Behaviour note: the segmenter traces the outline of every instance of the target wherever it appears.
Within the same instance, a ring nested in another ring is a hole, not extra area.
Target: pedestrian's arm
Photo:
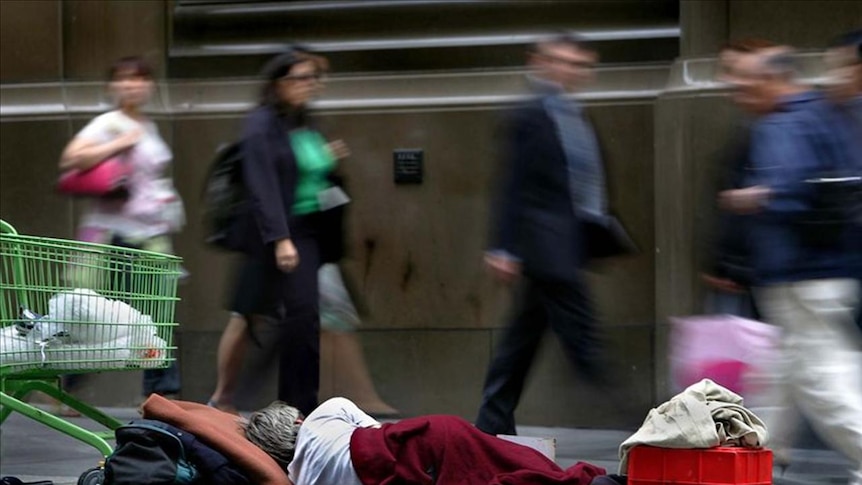
[[[527,129],[525,116],[521,115],[513,118],[508,122],[503,132],[504,137],[501,156],[502,163],[501,176],[495,207],[495,218],[490,253],[507,257],[514,260],[519,260],[519,249],[517,243],[518,226],[520,217],[523,179],[528,156],[527,149]]]
[[[819,162],[811,142],[813,136],[805,131],[805,127],[791,123],[777,123],[773,122],[760,125],[754,128],[751,140],[751,170],[745,178],[746,188],[725,191],[720,194],[720,201],[724,209],[741,214],[758,214],[763,217],[781,220],[795,220],[810,211],[813,188],[804,181],[814,176]]]
[[[138,142],[143,133],[141,129],[133,129],[106,142],[83,136],[77,136],[64,148],[59,165],[61,171],[74,169],[85,170],[93,167],[108,158],[132,147]]]
[[[273,243],[291,238],[284,207],[282,189],[279,185],[281,181],[277,164],[278,160],[274,148],[270,145],[266,127],[262,117],[251,118],[243,140],[243,175],[251,208],[258,224],[262,239],[265,244]]]
[[[816,176],[819,158],[812,144],[813,134],[807,132],[804,126],[793,124],[782,124],[774,123],[755,128],[752,150],[752,158],[757,177],[764,182],[756,184],[769,188],[768,195],[763,205],[763,216],[785,220],[794,220],[810,211],[813,192],[812,186],[804,181]]]

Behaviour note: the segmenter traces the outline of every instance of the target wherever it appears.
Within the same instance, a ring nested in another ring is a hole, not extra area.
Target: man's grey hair
[[[281,467],[285,469],[293,459],[297,442],[297,438],[301,424],[302,414],[298,409],[280,401],[275,401],[265,408],[254,413],[250,416],[245,426],[245,432],[247,439],[260,448],[276,460]]]

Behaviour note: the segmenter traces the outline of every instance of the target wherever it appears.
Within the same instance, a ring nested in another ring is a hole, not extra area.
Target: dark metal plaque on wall
[[[424,170],[424,150],[420,149],[397,149],[393,151],[394,182],[397,184],[421,184],[423,180]]]

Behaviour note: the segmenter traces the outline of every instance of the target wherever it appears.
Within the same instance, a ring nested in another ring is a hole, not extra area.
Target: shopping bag
[[[708,378],[746,398],[766,391],[780,358],[780,345],[781,331],[778,327],[757,321],[732,315],[703,315],[670,318],[671,325],[669,343],[670,370],[674,391],[678,392],[703,379]]]
[[[113,157],[105,160],[92,167],[85,170],[75,169],[69,170],[61,174],[56,187],[58,192],[66,195],[84,197],[106,197],[116,195],[125,189],[125,185],[131,173],[131,166],[119,157]]]
[[[319,303],[321,327],[331,331],[353,331],[359,326],[361,321],[357,310],[344,283],[340,269],[337,264],[329,263],[321,266],[318,273],[319,287]]]

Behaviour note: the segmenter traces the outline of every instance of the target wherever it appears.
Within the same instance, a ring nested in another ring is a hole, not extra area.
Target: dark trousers
[[[237,392],[238,405],[246,405],[264,383],[264,378],[277,360],[277,398],[297,408],[307,416],[317,407],[320,376],[320,341],[318,271],[322,263],[322,237],[320,213],[294,217],[291,222],[291,240],[299,254],[299,264],[292,272],[286,273],[279,270],[276,265],[273,245],[267,245],[260,254],[250,254],[241,267],[229,309],[244,316],[249,323],[249,336],[256,349],[243,373]]]
[[[179,394],[181,390],[181,381],[178,361],[175,360],[170,363],[169,367],[161,369],[148,369],[144,370],[143,379],[143,395],[146,397],[153,393],[162,395]]]
[[[143,370],[142,387],[142,396],[147,397],[153,393],[164,395],[179,394],[181,390],[181,376],[177,360],[173,360],[167,368],[155,369],[147,369]],[[62,386],[64,390],[71,391],[80,387],[83,383],[85,374],[67,374],[62,377]],[[131,268],[127,272],[114,276],[114,290],[127,292],[132,290],[131,277]],[[139,245],[133,244],[118,236],[114,236],[110,242],[113,246],[135,249],[142,249]],[[178,351],[174,351],[176,359]],[[130,305],[132,302],[126,301]],[[122,270],[123,266],[118,268]]]
[[[526,379],[546,329],[550,326],[559,338],[566,356],[586,378],[592,381],[598,380],[602,372],[599,357],[602,353],[591,302],[584,281],[560,282],[540,281],[526,278],[517,290],[515,314],[500,343],[486,376],[482,402],[476,424],[479,429],[490,434],[516,434],[514,412],[519,402]]]
[[[169,367],[161,369],[147,369],[143,371],[142,386],[142,395],[146,397],[153,393],[164,394],[179,394],[181,390],[181,377],[178,362],[175,360],[170,363]],[[112,245],[135,249],[141,249],[139,245],[133,244],[118,236],[114,236],[111,242]],[[131,290],[130,274],[126,274],[130,277],[124,277],[119,279],[118,286],[127,292]]]
[[[321,263],[319,243],[314,235],[308,236],[294,236],[293,241],[300,258],[300,263],[293,272],[284,274],[282,278],[281,293],[283,313],[279,331],[279,358],[278,399],[296,407],[307,416],[318,406],[320,354],[319,301],[318,273]]]

